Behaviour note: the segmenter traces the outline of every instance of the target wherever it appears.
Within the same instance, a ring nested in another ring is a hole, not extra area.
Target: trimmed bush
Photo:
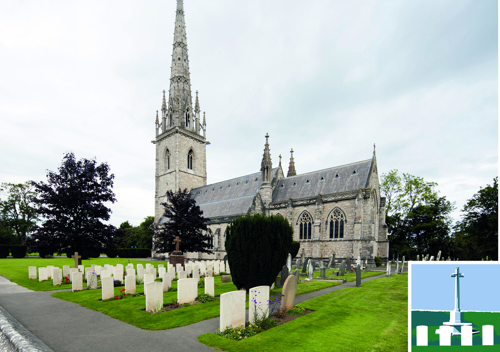
[[[11,245],[10,248],[13,258],[23,258],[26,256],[27,250],[27,246],[21,245]]]
[[[378,267],[382,265],[382,261],[377,255],[374,259],[377,267]]]
[[[258,214],[239,217],[232,221],[226,230],[226,237],[225,246],[231,271],[232,281],[238,289],[244,288],[248,290],[253,287],[262,285],[266,285],[270,286],[275,280],[276,276],[286,262],[286,260],[292,241],[293,229],[285,218],[281,216],[265,216]]]
[[[296,257],[300,248],[300,242],[294,241],[292,241],[289,252],[290,252],[291,256],[292,259]]]
[[[122,249],[118,249],[118,256],[121,258],[147,258],[151,256],[151,249],[145,248],[126,248]]]
[[[9,254],[9,246],[7,245],[0,245],[0,258],[7,258]]]

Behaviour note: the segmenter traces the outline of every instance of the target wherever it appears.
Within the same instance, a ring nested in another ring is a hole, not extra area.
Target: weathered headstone
[[[308,265],[307,270],[308,279],[311,280],[313,279],[314,273],[314,269],[312,261],[309,261]]]
[[[39,279],[39,282],[48,280],[47,269],[46,267],[39,267],[38,270],[39,276],[38,274]]]
[[[125,293],[128,294],[135,294],[136,292],[136,282],[135,275],[129,275],[125,276]]]
[[[150,312],[154,311],[155,312],[163,308],[163,284],[160,282],[153,282],[145,284],[146,306],[146,312]]]
[[[163,288],[163,292],[168,292],[169,288],[170,290],[172,280],[173,278],[172,274],[171,274],[167,272],[165,273],[163,273],[162,278]]]
[[[347,265],[345,260],[343,260],[340,265],[339,272],[339,276],[344,276],[346,268],[346,264]]]
[[[305,253],[304,248],[302,248],[301,257],[301,262],[304,263],[305,261]]]
[[[397,264],[395,274],[399,274],[399,260],[397,260]]]
[[[231,276],[229,275],[221,275],[221,283],[227,283],[231,282]]]
[[[72,275],[71,279],[72,283],[72,290],[73,292],[83,290],[83,274],[80,272],[74,272]]]
[[[437,255],[437,259],[435,260],[440,261],[441,257],[441,252],[442,254],[441,250],[440,250]]]
[[[405,256],[403,256],[402,263],[402,265],[400,271],[401,274],[404,273],[405,258]]]
[[[352,271],[351,258],[352,257],[348,256],[346,262],[346,269],[349,274]]]
[[[109,276],[101,279],[102,291],[102,300],[104,300],[109,299],[114,297],[114,282],[113,278]]]
[[[232,327],[243,326],[244,328],[245,322],[245,316],[246,290],[241,290],[239,291],[234,291],[222,294],[220,297],[220,330],[221,332],[225,331],[227,327]]]
[[[301,260],[299,257],[296,261],[296,263],[295,267],[296,271],[299,271],[301,268]]]
[[[97,289],[97,275],[93,270],[91,273],[90,271],[87,277],[87,289]]]
[[[255,319],[256,318],[260,320],[269,316],[269,300],[270,286],[258,286],[250,289],[249,300],[249,319],[250,323],[254,323]]]
[[[308,257],[306,258],[305,259],[303,263],[302,272],[302,273],[306,273],[306,271],[308,267],[308,262],[310,261]]]
[[[281,308],[287,310],[293,309],[294,305],[294,300],[296,295],[297,289],[298,280],[298,276],[294,275],[290,275],[285,282],[283,287],[282,294],[282,299]]]
[[[361,285],[361,266],[359,265],[357,265],[356,270],[356,287],[360,287]]]
[[[335,253],[332,253],[332,254],[329,261],[327,268],[330,269],[335,267]]]
[[[37,270],[36,266],[29,266],[29,279],[37,279]]]
[[[392,276],[391,269],[391,263],[389,259],[387,262],[387,274],[385,275],[389,276]]]
[[[204,282],[204,293],[209,295],[214,296],[214,277],[205,277]]]
[[[284,283],[287,278],[289,274],[289,270],[287,265],[284,265],[282,269],[280,274],[281,276],[280,282],[280,286],[283,287]]]
[[[292,265],[292,260],[291,255],[292,254],[288,253],[286,266],[287,266],[289,272],[291,271]]]
[[[62,270],[58,268],[54,268],[53,271],[53,278],[52,276],[53,282],[53,286],[60,285],[62,284]]]
[[[179,304],[188,303],[193,302],[198,295],[198,280],[191,278],[187,278],[185,279],[181,279],[177,281],[177,299]]]

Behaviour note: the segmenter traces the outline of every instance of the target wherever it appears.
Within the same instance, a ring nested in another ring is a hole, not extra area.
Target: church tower
[[[206,125],[205,116],[200,124],[200,107],[197,91],[195,103],[193,109],[186,32],[183,5],[183,0],[177,0],[177,4],[171,67],[170,85],[167,101],[164,89],[163,93],[160,120],[157,111],[155,125],[155,138],[153,142],[156,146],[155,189],[155,224],[159,221],[163,214],[161,203],[166,201],[166,194],[168,190],[176,191],[180,189],[190,189],[206,185],[206,147],[209,143],[206,139]]]

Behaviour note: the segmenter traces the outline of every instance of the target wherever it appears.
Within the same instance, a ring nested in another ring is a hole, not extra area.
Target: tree
[[[232,280],[238,289],[244,288],[248,290],[253,287],[263,285],[271,286],[275,279],[278,273],[286,262],[287,256],[292,243],[293,235],[293,228],[284,217],[277,215],[266,216],[258,214],[244,216],[234,219],[226,229],[226,233],[225,248],[227,253],[229,265],[231,269]]]
[[[47,183],[31,181],[37,196],[34,201],[38,213],[42,219],[41,225],[34,225],[33,234],[29,244],[31,249],[39,252],[48,251],[54,251],[72,253],[76,251],[87,257],[90,252],[110,251],[109,255],[113,255],[117,243],[115,237],[117,230],[114,226],[105,224],[101,221],[109,221],[111,210],[104,204],[109,202],[114,203],[116,199],[112,190],[114,175],[110,173],[110,169],[107,163],[102,163],[98,165],[95,159],[91,160],[87,159],[76,160],[73,153],[67,153],[64,157],[58,172],[48,171],[47,176]]]
[[[124,222],[120,225],[120,229],[122,229],[125,231],[123,248],[127,248],[134,247],[151,249],[154,232],[154,216],[147,216],[141,224],[137,227],[133,227],[128,221]]]
[[[386,223],[388,227],[390,246],[390,255],[404,255],[408,258],[415,258],[417,254],[425,254],[436,255],[439,250],[444,254],[450,255],[452,246],[449,234],[451,223],[450,214],[455,206],[444,197],[440,197],[435,189],[438,183],[426,181],[422,178],[407,174],[399,175],[398,170],[393,170],[388,173],[382,175],[381,191],[387,200],[387,210]]]
[[[0,186],[0,191],[8,196],[4,199],[0,199],[0,227],[3,228],[0,232],[5,233],[10,232],[6,229],[11,229],[15,234],[17,238],[14,241],[18,244],[24,244],[28,233],[35,223],[37,218],[37,214],[34,205],[33,200],[35,196],[32,185],[29,183],[14,184],[10,183],[2,183]]]
[[[488,184],[485,188],[481,188],[472,198],[467,201],[462,210],[462,220],[457,223],[454,236],[456,248],[456,256],[463,260],[476,260],[485,259],[498,260],[498,177],[493,178],[493,185]]]
[[[202,232],[207,230],[207,218],[203,217],[203,213],[192,197],[187,189],[182,190],[180,188],[177,192],[167,191],[167,202],[160,204],[165,207],[164,217],[166,221],[160,221],[155,230],[154,235],[154,250],[166,253],[170,253],[175,250],[174,240],[177,235],[181,240],[179,248],[183,252],[192,252],[213,253],[209,249],[208,241],[209,237]]]

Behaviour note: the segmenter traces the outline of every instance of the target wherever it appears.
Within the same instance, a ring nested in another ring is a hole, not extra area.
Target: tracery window
[[[332,211],[328,220],[329,220],[329,237],[332,238],[344,238],[344,234],[345,216],[343,212],[339,209],[337,208]]]
[[[193,152],[191,149],[188,154],[187,164],[187,168],[191,170],[193,169]]]
[[[311,215],[306,211],[304,211],[299,218],[298,222],[299,226],[299,239],[311,239],[312,219]]]

